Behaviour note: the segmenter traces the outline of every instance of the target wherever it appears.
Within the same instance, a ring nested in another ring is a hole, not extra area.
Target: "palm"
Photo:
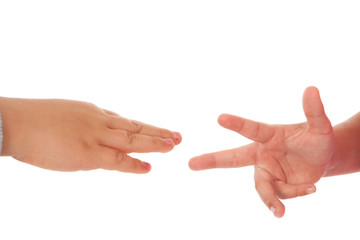
[[[273,211],[276,216],[280,217],[284,214],[285,208],[278,198],[291,198],[308,194],[315,191],[314,183],[318,181],[326,172],[328,166],[333,153],[334,145],[334,139],[332,126],[325,114],[317,88],[311,87],[305,91],[303,101],[304,111],[308,121],[306,123],[289,125],[269,125],[234,116],[230,115],[221,115],[218,122],[224,127],[237,132],[242,135],[254,141],[254,143],[234,149],[213,153],[207,154],[191,159],[189,163],[190,167],[194,170],[200,170],[213,168],[242,167],[251,165],[255,165],[255,182],[256,188],[260,196],[266,205]]]
[[[326,134],[317,134],[310,131],[308,124],[295,124],[297,125],[283,126],[274,126],[274,135],[268,142],[262,143],[255,143],[251,146],[256,152],[256,160],[255,165],[268,171],[274,179],[291,184],[315,183],[323,176],[329,163],[332,154],[333,144],[333,135],[332,131]]]

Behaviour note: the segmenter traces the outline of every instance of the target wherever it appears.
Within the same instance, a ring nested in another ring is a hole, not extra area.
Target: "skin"
[[[303,98],[303,108],[308,122],[288,125],[270,125],[227,114],[221,115],[218,120],[219,124],[223,127],[236,132],[254,141],[253,143],[234,149],[211,153],[192,158],[189,162],[189,167],[193,170],[202,170],[216,168],[233,168],[253,165],[255,169],[254,177],[256,189],[265,205],[271,210],[276,217],[282,217],[285,212],[285,207],[279,199],[284,199],[307,195],[316,192],[315,183],[325,176],[331,176],[360,171],[360,112],[348,120],[334,127],[332,125],[325,113],[318,89],[314,87],[310,87],[305,90]]]
[[[90,103],[66,100],[47,100],[4,98],[0,98],[0,109],[3,125],[3,146],[1,155],[10,156],[20,161],[42,168],[59,171],[71,171],[100,169],[114,170],[132,173],[147,173],[152,169],[150,164],[131,157],[127,153],[168,152],[181,142],[181,137],[179,133],[124,118],[110,111],[102,109]]]

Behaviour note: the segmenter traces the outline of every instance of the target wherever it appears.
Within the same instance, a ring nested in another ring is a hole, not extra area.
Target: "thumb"
[[[117,170],[122,172],[133,173],[142,174],[147,173],[151,170],[151,166],[150,164],[131,157],[123,153],[119,152],[118,151],[114,159],[110,159],[110,160],[107,165],[104,169],[113,170]]]
[[[325,134],[329,133],[332,129],[332,126],[330,121],[326,115],[324,109],[320,96],[319,91],[316,87],[308,87],[305,91],[303,97],[303,107],[309,126],[309,128],[317,133],[321,134]]]

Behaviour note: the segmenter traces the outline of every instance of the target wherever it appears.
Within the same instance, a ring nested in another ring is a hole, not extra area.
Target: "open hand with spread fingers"
[[[201,170],[215,168],[230,168],[243,167],[251,165],[255,166],[255,186],[262,200],[273,213],[277,217],[282,217],[285,212],[285,207],[279,199],[287,199],[314,193],[316,189],[314,184],[321,178],[327,174],[336,164],[334,159],[336,142],[332,125],[325,113],[323,105],[321,101],[318,89],[314,87],[310,87],[305,90],[303,98],[303,108],[308,122],[298,124],[286,125],[270,125],[226,114],[221,115],[218,120],[219,124],[224,127],[234,131],[254,141],[251,144],[234,149],[207,154],[192,158],[189,163],[190,168],[194,170]]]

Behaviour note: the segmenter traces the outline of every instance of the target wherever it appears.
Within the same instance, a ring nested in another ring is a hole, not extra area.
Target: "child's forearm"
[[[331,176],[351,173],[360,171],[360,113],[358,113],[346,121],[334,127],[334,132],[336,144],[336,148],[334,149],[334,153],[332,163],[327,172],[325,176]]]

